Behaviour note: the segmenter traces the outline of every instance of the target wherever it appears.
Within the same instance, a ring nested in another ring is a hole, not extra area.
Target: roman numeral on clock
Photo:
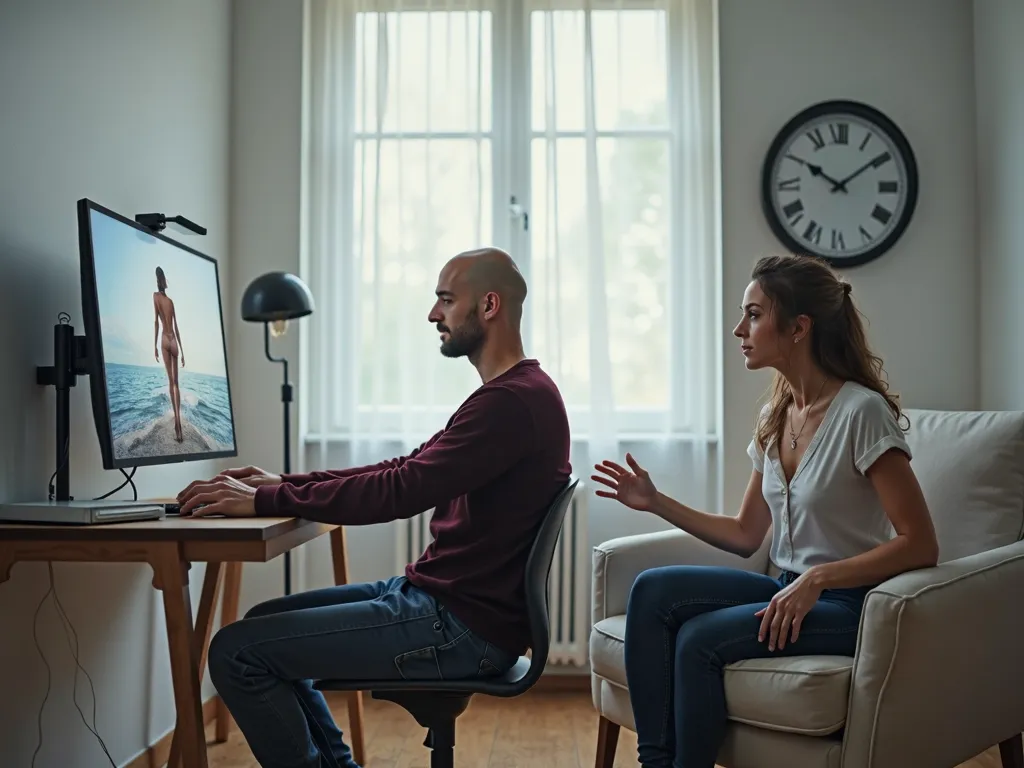
[[[825,141],[821,133],[820,129],[816,128],[807,132],[807,136],[814,145],[815,152],[825,146]]]
[[[837,124],[829,124],[829,129],[833,145],[834,144],[848,144],[849,138],[849,125],[846,123],[839,123]]]
[[[802,234],[802,236],[805,240],[812,241],[816,244],[820,244],[820,240],[822,231],[822,227],[813,220],[811,220]]]
[[[834,229],[831,232],[831,246],[833,250],[845,250],[846,247],[842,232]]]
[[[799,191],[800,187],[800,180],[798,176],[790,179],[780,180],[778,183],[778,189],[781,191]]]
[[[888,223],[893,213],[880,205],[876,205],[871,214],[872,217],[884,225]]]

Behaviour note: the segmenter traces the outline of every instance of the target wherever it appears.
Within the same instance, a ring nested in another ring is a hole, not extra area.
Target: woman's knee
[[[696,586],[696,579],[691,566],[664,566],[645,570],[638,575],[631,588],[627,603],[627,619],[648,618],[661,615],[668,609],[670,604],[675,603],[693,593]]]

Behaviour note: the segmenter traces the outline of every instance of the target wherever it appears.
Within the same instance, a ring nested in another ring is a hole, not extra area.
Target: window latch
[[[524,232],[528,230],[528,223],[529,221],[528,214],[522,206],[517,203],[517,198],[514,194],[510,198],[509,210],[511,219],[522,219]]]

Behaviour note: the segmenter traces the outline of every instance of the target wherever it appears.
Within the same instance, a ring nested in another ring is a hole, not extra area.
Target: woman
[[[176,442],[184,442],[180,416],[180,392],[178,382],[178,365],[184,368],[185,364],[173,301],[166,295],[167,282],[162,267],[156,266],[157,291],[153,295],[155,316],[154,339],[156,361],[160,362],[161,349],[168,380],[168,390],[174,416]],[[162,339],[160,335],[161,323],[163,327]]]
[[[644,768],[712,768],[727,725],[722,666],[739,660],[782,655],[831,654],[853,656],[864,597],[870,588],[899,573],[936,564],[938,547],[930,515],[910,462],[910,452],[898,420],[904,415],[881,377],[881,361],[870,349],[848,285],[821,261],[805,257],[766,257],[757,263],[743,298],[741,319],[735,329],[748,370],[776,369],[770,401],[762,408],[748,450],[754,467],[737,517],[699,512],[659,493],[647,472],[627,453],[628,469],[608,460],[596,466],[595,480],[611,489],[596,492],[638,510],[654,512],[677,527],[722,550],[749,557],[759,549],[770,526],[774,527],[769,557],[781,571],[779,578],[725,567],[671,566],[647,570],[638,577],[628,599],[625,639],[625,665],[637,732],[639,759]]]

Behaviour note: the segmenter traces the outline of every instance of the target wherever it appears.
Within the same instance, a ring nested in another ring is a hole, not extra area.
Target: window
[[[590,0],[319,0],[310,19],[305,268],[321,305],[306,334],[305,432],[315,438],[362,434],[422,433],[438,428],[479,382],[471,366],[439,355],[436,329],[426,321],[439,268],[461,250],[493,243],[514,255],[530,286],[523,329],[527,355],[536,356],[559,384],[577,431],[714,433],[716,255],[714,101],[710,5],[697,0]]]

